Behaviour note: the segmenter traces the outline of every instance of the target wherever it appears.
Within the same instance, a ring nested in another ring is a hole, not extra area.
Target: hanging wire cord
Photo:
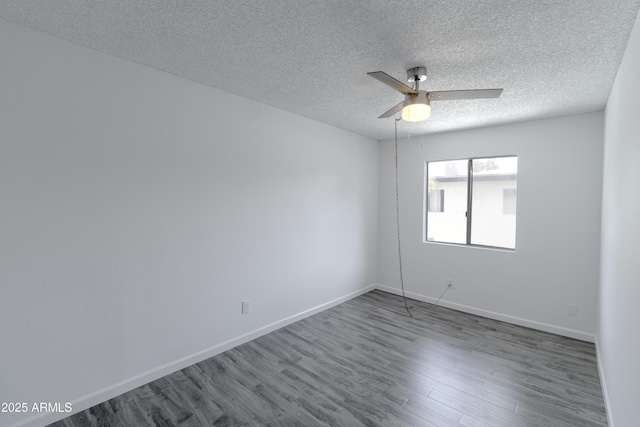
[[[397,233],[398,253],[399,267],[400,285],[401,283],[402,296],[405,308],[410,317],[413,317],[411,312],[408,306],[404,287],[402,262],[401,245],[400,220],[399,186],[398,159],[398,139],[397,122],[402,119],[395,119],[394,125],[395,133],[395,182],[396,204],[396,217]]]
[[[399,188],[399,179],[398,156],[398,143],[397,122],[402,119],[395,119],[394,125],[395,133],[395,182],[396,204],[396,214],[397,236],[398,251],[399,269],[399,273],[402,292],[402,296],[405,308],[410,317],[413,317],[408,305],[404,287],[403,274],[401,247],[400,218]],[[437,299],[432,305],[434,308],[437,307],[439,302],[444,295],[450,288],[451,284],[447,286]]]

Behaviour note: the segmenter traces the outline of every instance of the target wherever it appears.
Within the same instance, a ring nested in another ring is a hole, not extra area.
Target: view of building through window
[[[426,241],[475,245],[515,249],[517,177],[517,156],[512,156],[439,161],[427,162],[426,197]]]

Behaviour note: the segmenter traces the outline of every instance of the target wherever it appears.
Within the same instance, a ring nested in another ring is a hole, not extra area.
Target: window
[[[480,158],[428,162],[426,167],[425,210],[425,235],[427,241],[515,249],[517,176],[517,156],[503,156],[502,157]],[[445,205],[444,193],[448,194]]]
[[[428,212],[444,212],[444,192],[443,188],[438,190],[434,190],[428,193]]]
[[[503,214],[508,215],[516,215],[516,188],[504,188],[503,191]]]

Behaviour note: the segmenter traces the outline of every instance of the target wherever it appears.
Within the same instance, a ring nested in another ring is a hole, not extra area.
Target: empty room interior
[[[640,183],[640,0],[530,1],[280,1],[108,2],[5,0],[0,7],[0,426],[150,425],[399,426],[637,426],[640,397]]]

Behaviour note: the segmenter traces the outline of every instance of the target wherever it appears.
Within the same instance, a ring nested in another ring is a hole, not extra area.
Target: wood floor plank
[[[412,317],[408,316],[401,298],[381,291],[373,291],[162,378],[55,423],[54,427],[101,426],[389,426],[546,427],[607,426],[593,344],[488,319],[408,299]]]
[[[464,393],[456,393],[454,397],[438,390],[434,390],[429,393],[429,398],[436,400],[453,408],[478,420],[483,421],[490,425],[498,427],[516,426],[531,427],[536,427],[539,425],[535,422],[515,413],[516,405],[514,405],[513,410],[509,410],[483,399]]]
[[[409,402],[415,403],[421,405],[421,406],[446,417],[457,422],[462,418],[463,412],[456,409],[442,402],[433,399],[426,395],[420,393],[416,393],[410,398]],[[430,394],[434,392],[433,389]]]
[[[430,422],[439,427],[461,427],[457,420],[452,419],[436,411],[413,400],[409,400],[402,408],[413,414]]]

